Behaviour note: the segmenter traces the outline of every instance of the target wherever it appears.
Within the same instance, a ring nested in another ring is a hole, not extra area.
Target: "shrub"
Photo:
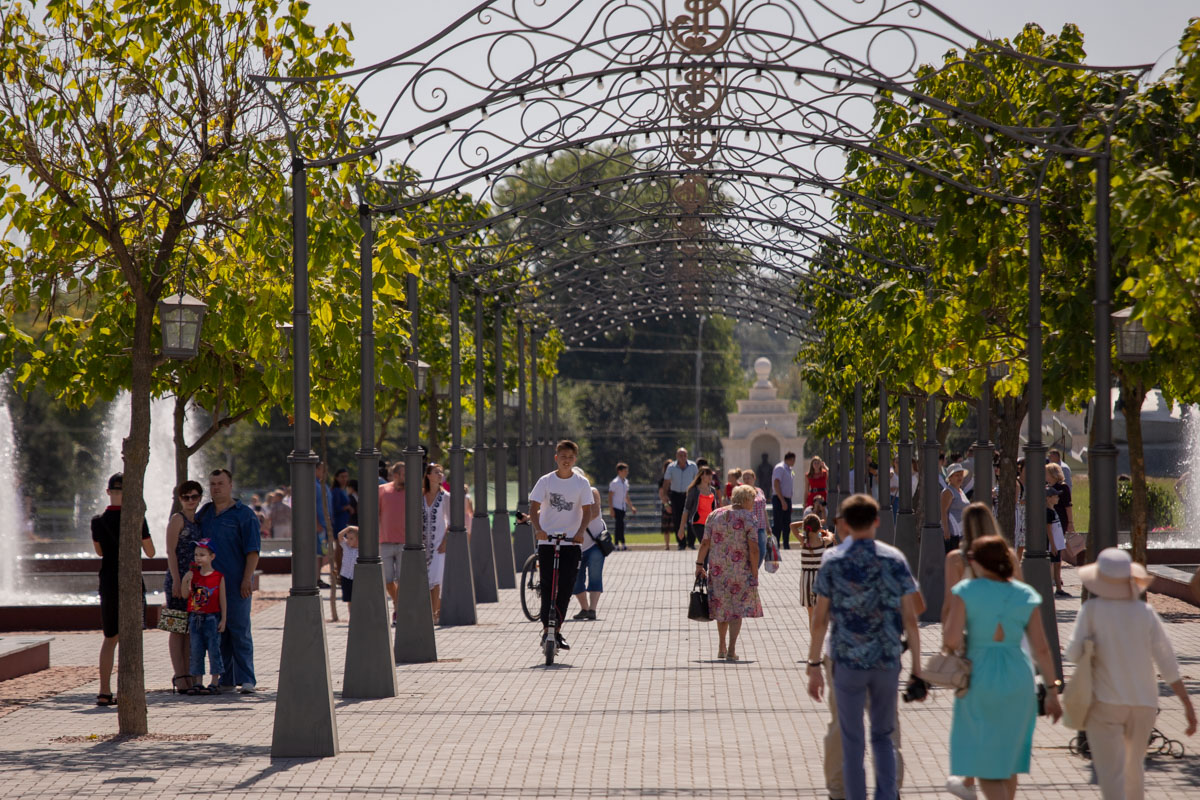
[[[1182,519],[1182,507],[1177,498],[1168,486],[1154,482],[1147,482],[1147,530],[1162,527],[1178,527],[1178,520]],[[1132,485],[1131,481],[1119,481],[1118,486],[1118,510],[1120,523],[1123,528],[1131,529]]]

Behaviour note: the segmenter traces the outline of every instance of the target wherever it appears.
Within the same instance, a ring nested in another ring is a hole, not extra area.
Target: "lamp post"
[[[465,525],[465,465],[462,432],[461,397],[462,393],[460,316],[461,294],[457,273],[451,273],[449,283],[451,372],[449,392],[451,405],[451,427],[450,470],[451,482],[449,524],[445,539],[445,562],[439,623],[445,626],[474,625],[477,621],[473,572],[468,534]]]
[[[373,327],[373,232],[369,206],[362,204],[358,210],[362,235],[360,249],[360,289],[361,311],[360,347],[360,446],[356,454],[360,486],[365,490],[359,493],[359,553],[355,568],[354,614],[350,617],[343,683],[343,697],[356,698],[393,697],[396,693],[395,662],[391,647],[382,561],[380,554],[378,518],[378,493],[374,489],[380,452],[374,445],[375,401],[375,337]]]
[[[530,419],[530,455],[528,459],[528,467],[530,471],[527,486],[531,489],[543,473],[542,468],[542,436],[539,413],[538,368],[539,335],[535,327],[530,328],[530,360],[529,379]]]
[[[179,293],[162,299],[158,304],[162,338],[163,355],[169,358],[190,360],[198,355],[203,320],[207,310],[207,305],[200,300],[184,293]]]
[[[410,341],[408,365],[415,382],[407,390],[405,465],[406,469],[406,501],[405,544],[401,555],[394,654],[397,663],[421,663],[436,662],[437,657],[423,541],[422,451],[419,447],[420,393],[424,390],[428,366],[418,359],[418,324],[419,302],[417,275],[409,273],[406,277],[407,304],[410,317]]]
[[[508,510],[507,487],[508,450],[504,427],[505,409],[515,409],[517,402],[516,394],[505,390],[503,362],[503,333],[504,313],[503,306],[497,304],[494,315],[495,417],[495,509],[492,521],[492,545],[498,590],[516,588],[513,548]]]
[[[476,603],[490,603],[498,601],[495,562],[490,524],[488,518],[487,477],[488,463],[484,434],[484,407],[485,403],[484,370],[485,349],[482,296],[477,287],[474,294],[475,373],[474,379],[475,425],[475,444],[473,459],[475,491],[474,516],[471,522],[470,544],[475,596]]]
[[[310,331],[308,253],[307,166],[299,157],[292,160],[293,294],[293,449],[289,455],[293,498],[292,579],[286,606],[271,748],[272,758],[305,758],[333,756],[339,751],[324,620],[317,583],[315,505],[315,466],[319,460],[311,446]]]
[[[1129,307],[1113,313],[1111,317],[1115,330],[1116,349],[1118,359],[1124,362],[1143,362],[1149,359],[1150,355],[1149,335],[1140,320],[1133,318],[1134,308]]]

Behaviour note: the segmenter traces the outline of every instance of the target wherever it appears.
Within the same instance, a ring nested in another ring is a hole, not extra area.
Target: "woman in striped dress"
[[[802,522],[792,524],[802,526],[802,534],[796,537],[801,540],[801,604],[807,609],[810,627],[811,627],[817,601],[815,586],[823,555],[827,548],[833,545],[833,541],[825,537],[821,529],[821,520],[814,514],[808,514]]]

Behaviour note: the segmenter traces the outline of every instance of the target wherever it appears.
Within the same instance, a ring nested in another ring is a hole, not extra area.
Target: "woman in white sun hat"
[[[1080,578],[1092,597],[1081,607],[1066,657],[1077,662],[1084,652],[1084,641],[1093,640],[1093,701],[1086,718],[1086,732],[1103,800],[1143,800],[1143,763],[1148,740],[1155,723],[1159,695],[1155,669],[1181,701],[1186,715],[1186,735],[1192,735],[1197,729],[1197,716],[1181,677],[1173,649],[1163,624],[1156,611],[1139,597],[1152,581],[1144,566],[1133,562],[1125,551],[1113,547],[1101,551],[1095,562],[1079,568]]]
[[[969,501],[962,487],[968,474],[967,468],[961,463],[954,463],[946,470],[946,487],[941,493],[940,501],[945,552],[948,554],[959,549],[961,540],[963,511],[967,508]]]

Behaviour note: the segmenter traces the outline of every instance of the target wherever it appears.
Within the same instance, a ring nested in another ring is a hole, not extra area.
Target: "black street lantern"
[[[427,385],[427,378],[430,367],[427,363],[418,359],[416,363],[416,388],[419,393],[423,393]]]
[[[1111,315],[1116,329],[1116,349],[1118,359],[1125,362],[1139,362],[1148,360],[1150,356],[1150,346],[1148,333],[1139,320],[1132,318],[1134,308],[1129,307],[1116,312]]]
[[[205,303],[187,294],[176,294],[162,299],[159,303],[159,312],[163,342],[163,354],[169,358],[190,359],[198,355],[202,323],[207,310]]]

